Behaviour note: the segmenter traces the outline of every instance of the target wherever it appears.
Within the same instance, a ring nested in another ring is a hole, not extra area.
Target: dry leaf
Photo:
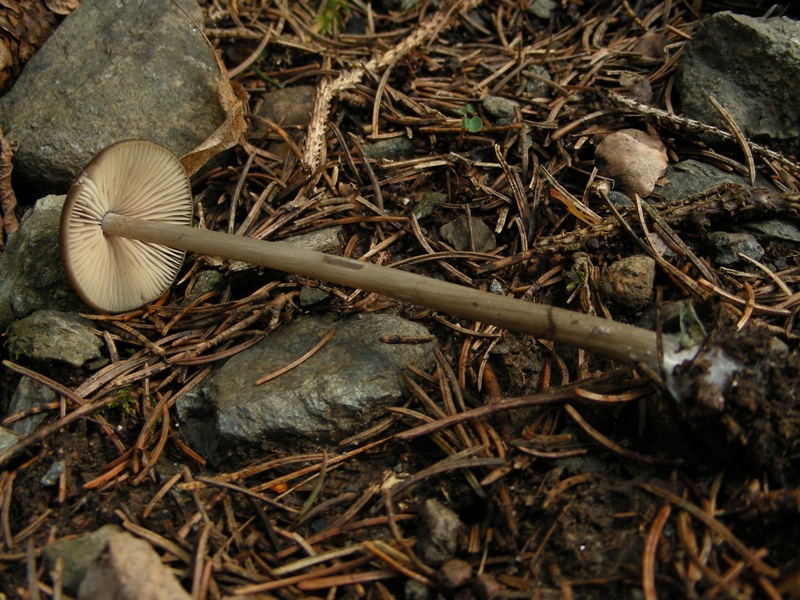
[[[59,15],[68,15],[78,7],[80,3],[80,0],[45,0],[45,4],[49,10]]]
[[[0,0],[0,93],[6,90],[14,81],[25,63],[47,39],[52,32],[56,21],[56,17],[43,2],[23,2],[19,0]]]
[[[19,225],[15,213],[15,208],[17,203],[14,191],[11,184],[12,162],[12,156],[13,154],[11,146],[4,138],[2,130],[0,130],[0,208],[2,219],[2,233],[0,233],[0,252],[4,247],[4,240],[18,229]]]
[[[248,99],[248,95],[245,89],[235,81],[232,85],[228,78],[227,71],[219,58],[215,53],[220,70],[220,75],[217,85],[217,92],[220,104],[225,114],[225,121],[204,141],[196,148],[179,159],[190,176],[197,172],[215,155],[236,145],[248,127],[244,115]]]
[[[636,42],[632,50],[633,53],[649,59],[663,60],[665,48],[665,37],[663,33],[651,31],[642,35]]]
[[[636,194],[645,198],[651,194],[657,181],[664,173],[668,165],[666,148],[660,140],[642,131],[633,129],[624,129],[608,135],[598,144],[595,154],[599,171],[605,176],[613,179],[618,189],[629,195]]]

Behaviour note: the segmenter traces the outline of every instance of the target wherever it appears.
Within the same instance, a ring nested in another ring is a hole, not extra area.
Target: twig
[[[671,512],[671,505],[665,504],[654,519],[646,538],[642,558],[642,587],[645,600],[657,600],[657,596],[655,584],[655,574],[656,552],[659,539]]]

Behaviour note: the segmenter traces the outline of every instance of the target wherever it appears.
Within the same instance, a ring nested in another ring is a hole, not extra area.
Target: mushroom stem
[[[497,295],[403,271],[305,249],[281,242],[270,242],[211,231],[127,217],[110,212],[101,219],[105,235],[117,236],[244,262],[384,295],[402,301],[423,306],[447,313],[585,349],[632,366],[644,365],[657,374],[660,370],[655,333],[645,329],[567,310]]]

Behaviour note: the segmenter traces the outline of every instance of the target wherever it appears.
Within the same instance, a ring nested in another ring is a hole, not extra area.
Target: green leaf
[[[464,116],[462,120],[462,127],[471,133],[475,133],[480,132],[483,126],[483,122],[481,118],[477,116],[467,117],[469,116]]]

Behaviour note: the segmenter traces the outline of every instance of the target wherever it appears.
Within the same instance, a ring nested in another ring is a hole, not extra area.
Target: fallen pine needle
[[[293,369],[301,364],[322,348],[333,336],[336,330],[331,328],[315,346],[306,353],[291,363],[275,371],[256,380],[255,385],[259,385],[276,378]]]

